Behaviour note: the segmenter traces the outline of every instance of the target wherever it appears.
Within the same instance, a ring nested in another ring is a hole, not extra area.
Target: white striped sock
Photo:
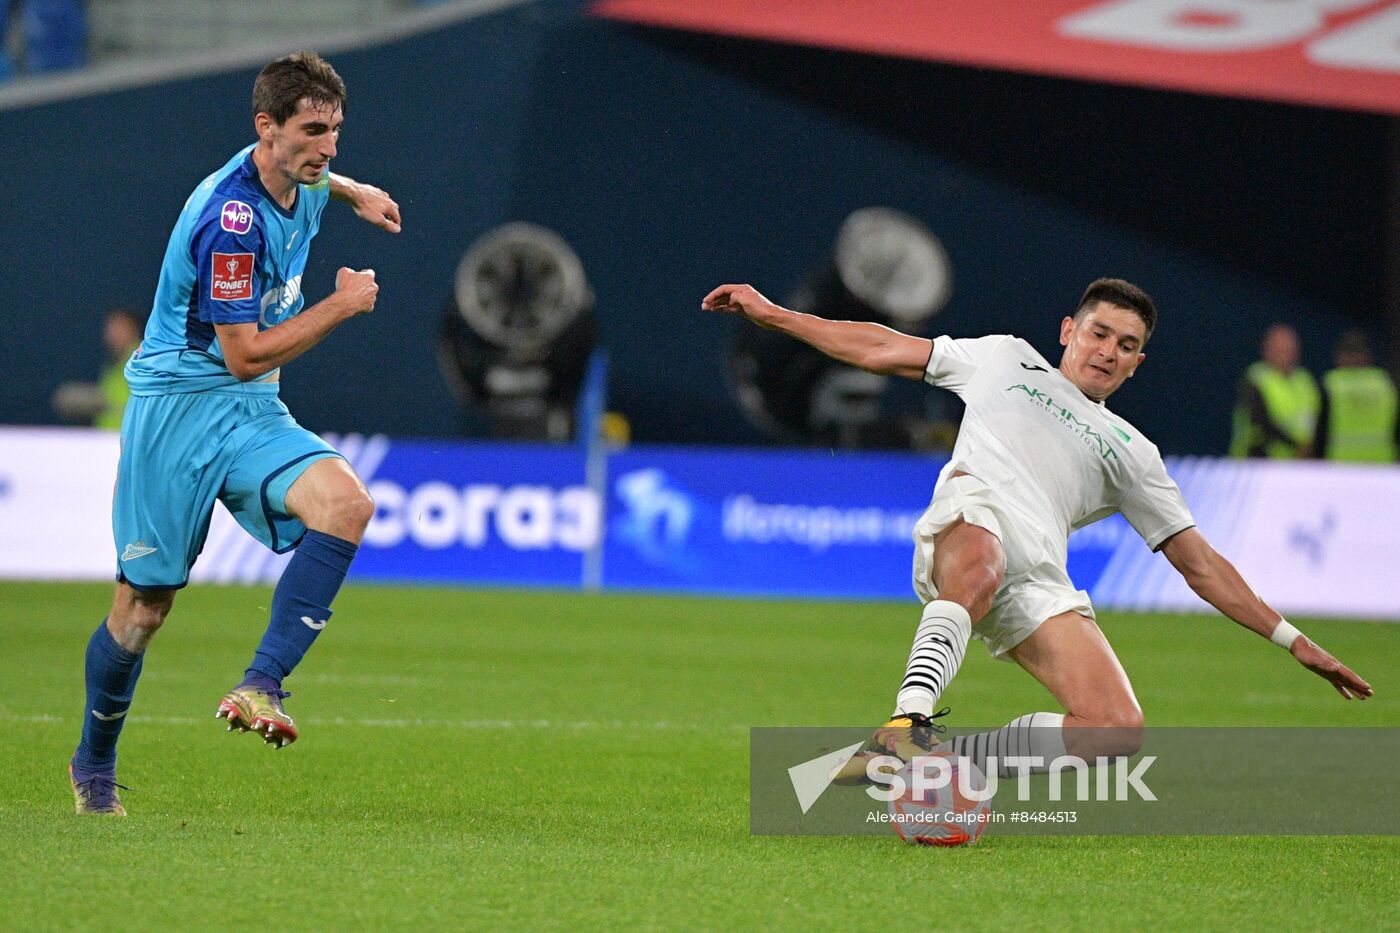
[[[946,600],[936,600],[926,605],[914,639],[905,674],[896,699],[896,713],[919,713],[931,717],[939,697],[956,673],[963,659],[971,631],[971,618],[962,606]]]
[[[994,757],[998,762],[998,777],[1009,778],[1016,775],[1017,770],[1005,764],[1008,758],[1014,756],[1038,756],[1044,761],[1042,766],[1030,768],[1030,773],[1047,773],[1052,760],[1066,755],[1063,733],[1064,715],[1055,713],[1039,712],[1019,717],[996,731],[953,737],[946,745],[954,754],[970,758],[985,775],[987,768],[987,759]]]

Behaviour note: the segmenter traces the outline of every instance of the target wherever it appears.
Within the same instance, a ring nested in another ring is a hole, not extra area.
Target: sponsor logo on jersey
[[[1033,371],[1048,372],[1047,368],[1042,366],[1028,364],[1021,361],[1020,365],[1024,370]]]
[[[228,200],[222,207],[220,217],[220,225],[223,230],[239,234],[246,234],[251,230],[253,222],[253,212],[251,207],[242,201],[234,200]]]
[[[252,253],[227,253],[213,252],[212,257],[212,265],[211,298],[216,301],[233,301],[246,300],[253,297],[253,288],[252,284],[254,257]]]
[[[1104,460],[1120,459],[1116,451],[1103,436],[1089,424],[1079,418],[1068,408],[1057,403],[1050,394],[1038,388],[1033,388],[1024,384],[1019,384],[1008,387],[1007,392],[1020,390],[1042,409],[1057,416],[1062,423],[1066,425],[1092,450]]]
[[[278,288],[272,288],[265,292],[261,300],[260,319],[264,327],[270,327],[280,322],[301,296],[300,286],[302,275],[298,274]]]

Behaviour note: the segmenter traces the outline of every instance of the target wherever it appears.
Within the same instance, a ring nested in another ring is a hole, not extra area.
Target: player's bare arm
[[[864,322],[834,321],[780,307],[767,299],[750,285],[727,284],[714,289],[701,301],[702,310],[736,314],[760,326],[786,333],[839,361],[873,373],[922,380],[933,349],[931,340],[901,333],[879,324]]]
[[[354,316],[372,311],[377,299],[378,288],[373,270],[358,271],[342,267],[337,274],[335,291],[319,303],[273,327],[259,332],[258,323],[216,324],[215,328],[228,370],[240,381],[254,380],[289,362],[312,348],[340,324]]]
[[[330,195],[335,199],[350,204],[359,218],[391,233],[401,232],[401,219],[398,205],[383,189],[333,173],[329,173]]]
[[[1228,618],[1266,638],[1271,637],[1276,627],[1283,621],[1281,616],[1257,596],[1235,567],[1214,549],[1197,529],[1190,528],[1172,537],[1162,546],[1162,552],[1194,591]],[[1307,668],[1330,682],[1345,699],[1366,699],[1374,693],[1370,685],[1305,635],[1299,634],[1289,648],[1293,657]]]

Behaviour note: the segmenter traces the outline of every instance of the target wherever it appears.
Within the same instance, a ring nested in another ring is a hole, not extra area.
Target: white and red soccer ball
[[[970,760],[947,753],[935,753],[913,759],[892,776],[890,790],[899,792],[886,803],[891,823],[898,836],[909,844],[951,847],[973,844],[978,841],[992,817],[985,775]]]

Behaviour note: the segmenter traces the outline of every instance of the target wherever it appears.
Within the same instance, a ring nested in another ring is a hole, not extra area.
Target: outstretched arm
[[[1233,565],[1216,551],[1196,528],[1189,528],[1173,536],[1160,549],[1196,593],[1230,619],[1266,638],[1273,636],[1277,627],[1284,623],[1282,617],[1257,596]],[[1325,650],[1300,633],[1286,647],[1299,663],[1330,682],[1344,698],[1366,699],[1373,694],[1372,687]]]
[[[780,331],[806,343],[834,359],[873,373],[922,380],[932,352],[932,340],[907,335],[875,323],[842,321],[833,321],[783,308],[771,302],[751,286],[730,284],[717,287],[703,299],[701,305],[703,310],[737,314],[763,327]]]
[[[401,219],[397,203],[384,191],[374,186],[354,181],[345,176],[329,173],[330,197],[350,204],[358,216],[370,223],[392,233],[401,232]]]

